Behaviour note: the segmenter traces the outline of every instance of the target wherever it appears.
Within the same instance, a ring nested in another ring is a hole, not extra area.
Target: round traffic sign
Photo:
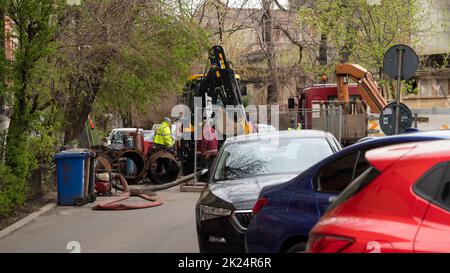
[[[384,56],[383,63],[383,69],[386,74],[392,79],[398,79],[398,66],[400,58],[400,51],[404,52],[403,53],[402,60],[403,60],[402,64],[401,79],[407,80],[415,76],[419,63],[419,59],[415,51],[410,47],[406,45],[398,44],[400,45],[395,45],[388,49]]]
[[[396,102],[392,102],[387,105],[380,114],[379,119],[379,123],[380,127],[384,134],[389,135],[395,135],[395,128],[396,106]],[[411,110],[404,104],[400,102],[400,120],[399,133],[404,133],[407,129],[411,128],[413,122],[413,118]]]

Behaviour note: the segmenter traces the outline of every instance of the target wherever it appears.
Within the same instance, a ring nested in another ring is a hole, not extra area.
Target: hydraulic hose
[[[142,185],[136,186],[130,189],[131,193],[136,194],[138,194],[146,192],[151,192],[163,190],[168,189],[186,182],[192,179],[193,179],[196,174],[200,176],[201,172],[200,170],[199,172],[188,175],[178,179],[172,182],[160,185]],[[124,189],[122,187],[118,187],[119,191]]]
[[[162,205],[164,203],[156,196],[150,196],[146,194],[140,193],[142,194],[133,194],[131,193],[127,182],[123,175],[119,174],[117,176],[119,179],[123,188],[124,192],[122,195],[115,197],[109,199],[94,206],[93,209],[96,210],[123,210],[140,209],[154,207]],[[148,201],[144,203],[131,203],[133,204],[117,203],[130,198],[130,196],[138,196]]]

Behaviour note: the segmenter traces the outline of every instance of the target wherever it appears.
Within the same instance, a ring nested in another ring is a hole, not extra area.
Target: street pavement
[[[200,193],[180,192],[177,187],[170,190],[156,192],[164,202],[163,206],[145,209],[121,211],[92,211],[92,204],[81,207],[58,207],[41,216],[34,221],[0,240],[0,252],[70,252],[74,251],[89,252],[155,252],[160,253],[181,252],[185,253],[198,252],[198,247],[195,223],[195,214],[194,207]],[[103,200],[108,197],[99,197],[96,203]]]

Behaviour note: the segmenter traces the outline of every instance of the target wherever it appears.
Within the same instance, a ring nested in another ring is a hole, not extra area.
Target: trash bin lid
[[[55,160],[61,159],[74,158],[86,158],[88,157],[93,153],[86,149],[69,149],[71,150],[66,150],[56,154],[54,157]]]

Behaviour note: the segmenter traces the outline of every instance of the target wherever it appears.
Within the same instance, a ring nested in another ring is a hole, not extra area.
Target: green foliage
[[[26,184],[25,181],[17,178],[9,167],[2,164],[0,164],[0,217],[8,215],[16,206],[22,205],[25,201]]]
[[[10,17],[14,23],[14,31],[15,35],[18,40],[18,46],[14,53],[15,62],[13,64],[13,85],[20,89],[24,87],[29,79],[30,73],[40,59],[48,55],[54,51],[54,47],[53,43],[55,33],[59,26],[60,15],[63,11],[65,4],[65,0],[4,0],[2,7],[5,11],[6,15]]]
[[[96,113],[98,120],[104,120],[108,113],[128,114],[131,108],[146,112],[152,105],[156,105],[170,94],[181,91],[188,74],[192,61],[206,50],[207,35],[200,27],[184,15],[176,11],[171,3],[163,1],[142,1],[138,0],[114,1],[86,0],[79,6],[67,8],[64,27],[59,31],[57,40],[58,48],[46,61],[50,73],[36,84],[46,85],[52,95],[56,96],[64,111],[64,141],[69,142],[80,137],[83,128],[82,123],[89,113]],[[78,120],[70,119],[76,115]]]
[[[30,171],[37,166],[37,163],[30,148],[30,140],[27,136],[20,133],[10,128],[8,132],[7,142],[6,159],[6,164],[11,167],[14,174],[19,178],[23,180],[27,180],[29,176]],[[11,136],[16,136],[14,138]]]
[[[411,80],[409,81],[402,81],[402,91],[403,93],[416,95],[419,94],[419,88],[418,88],[416,80]]]
[[[357,63],[377,73],[382,64],[383,57],[388,48],[395,44],[400,43],[414,45],[413,36],[417,28],[418,0],[388,0],[381,1],[381,5],[369,5],[366,0],[316,0],[312,7],[299,9],[300,24],[314,37],[318,37],[322,34],[327,35],[328,55],[329,59],[328,66],[332,67],[342,59],[344,51],[349,53],[349,62]],[[316,74],[322,68],[318,68],[317,60],[313,59],[305,67]],[[318,52],[318,43],[312,43],[312,47],[308,48],[313,56]]]
[[[38,118],[33,122],[32,127],[33,133],[29,144],[34,158],[41,164],[49,164],[53,162],[53,156],[56,150],[56,147],[61,146],[61,142],[62,136],[61,132],[63,127],[63,116],[61,111],[57,106],[53,106],[43,111],[39,111],[37,114]]]
[[[6,155],[6,166],[0,165],[0,214],[8,213],[14,206],[23,204],[29,172],[40,163],[50,163],[56,147],[61,144],[62,133],[79,123],[84,124],[84,114],[90,112],[95,102],[95,113],[106,113],[110,110],[129,111],[130,107],[136,107],[140,110],[145,110],[149,104],[159,102],[162,97],[181,90],[189,71],[191,62],[205,52],[207,47],[207,34],[187,16],[176,11],[173,5],[164,1],[107,1],[93,0],[83,1],[81,6],[66,6],[66,0],[0,0],[0,7],[14,22],[13,38],[18,42],[14,55],[14,62],[0,61],[0,81],[11,83],[0,92],[11,98],[12,116],[7,138]]]
[[[1,197],[0,203],[4,203],[4,209],[0,213],[5,213],[14,206],[22,204],[25,198],[27,181],[31,170],[37,166],[36,154],[30,136],[32,125],[37,117],[36,113],[40,103],[41,90],[35,89],[36,85],[32,84],[33,79],[40,69],[38,65],[40,61],[54,51],[53,40],[60,23],[59,17],[65,5],[65,0],[4,0],[0,2],[0,7],[13,21],[13,35],[18,44],[14,52],[14,61],[9,64],[9,72],[4,79],[10,83],[4,92],[12,98],[12,115],[7,137],[5,160],[7,166],[1,166],[0,171],[4,173],[2,184]]]
[[[119,49],[119,55],[108,65],[97,102],[97,109],[107,109],[113,107],[122,111],[128,111],[131,104],[139,110],[144,111],[148,109],[149,104],[160,102],[162,98],[174,93],[181,92],[189,72],[191,62],[205,52],[207,47],[207,36],[205,32],[192,22],[180,16],[172,15],[149,14],[145,17],[140,17],[130,28],[129,41]]]
[[[244,96],[243,99],[243,104],[244,108],[248,106],[249,104],[250,106],[250,96],[246,95],[248,96]]]

